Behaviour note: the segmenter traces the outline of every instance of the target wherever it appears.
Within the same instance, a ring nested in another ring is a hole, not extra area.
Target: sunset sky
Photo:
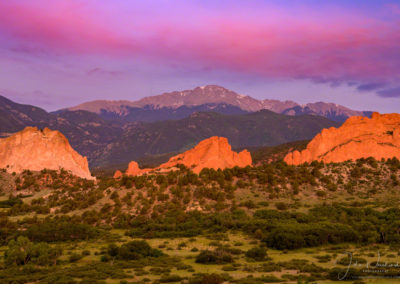
[[[259,99],[289,99],[301,103],[321,101],[338,103],[358,110],[377,110],[383,112],[400,112],[400,1],[338,0],[334,1],[288,0],[264,1],[251,0],[233,1],[211,0],[183,1],[79,0],[2,0],[0,4],[0,94],[18,102],[33,104],[52,110],[96,99],[125,99],[132,100],[169,91],[188,89],[209,84],[216,84]]]

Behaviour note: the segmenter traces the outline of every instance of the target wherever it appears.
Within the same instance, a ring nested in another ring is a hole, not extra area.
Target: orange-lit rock
[[[143,174],[151,171],[153,169],[140,169],[140,168],[137,162],[133,161],[131,161],[128,166],[128,168],[125,173],[125,175],[132,176],[142,175]],[[117,179],[121,178],[123,175],[123,173],[119,170],[117,170],[114,174],[114,178]]]
[[[117,170],[114,174],[113,178],[116,179],[118,179],[122,177],[123,175],[123,173],[119,170]]]
[[[252,159],[250,154],[246,149],[239,153],[233,152],[230,145],[228,142],[227,138],[214,136],[214,137],[209,138],[202,141],[192,149],[169,159],[169,161],[159,166],[158,169],[163,169],[173,167],[178,164],[182,164],[192,169],[195,173],[199,173],[204,168],[222,169],[236,167],[234,166],[244,167],[252,164]]]
[[[130,162],[126,174],[135,176],[150,172],[156,171],[160,172],[167,171],[171,168],[173,168],[179,164],[182,164],[192,169],[194,173],[199,173],[204,168],[223,169],[236,167],[234,166],[244,167],[252,164],[252,159],[250,153],[246,150],[244,150],[239,153],[232,151],[230,144],[228,142],[227,138],[214,136],[214,137],[209,138],[202,141],[192,149],[178,155],[170,158],[169,161],[153,169],[140,169],[138,164],[134,161]],[[123,176],[121,175],[117,171],[114,176],[116,178]]]
[[[14,172],[18,173],[26,170],[39,171],[43,169],[58,170],[62,168],[81,178],[94,179],[89,171],[87,159],[76,152],[70,145],[66,137],[58,131],[54,131],[47,128],[40,130],[35,127],[26,127],[25,129],[9,137],[0,140],[0,168],[4,168],[9,172]]]
[[[126,175],[137,176],[135,175],[140,175],[144,173],[148,172],[152,169],[140,169],[138,163],[134,161],[131,161],[128,166],[128,168],[126,172]]]
[[[284,159],[285,163],[296,165],[307,162],[318,161],[322,161],[326,163],[333,162],[342,162],[348,160],[355,160],[361,158],[373,157],[377,159],[397,157],[400,158],[400,114],[385,114],[373,113],[371,119],[364,117],[357,116],[351,117],[339,128],[334,128],[324,129],[310,141],[306,149],[300,152],[296,151],[289,153]]]

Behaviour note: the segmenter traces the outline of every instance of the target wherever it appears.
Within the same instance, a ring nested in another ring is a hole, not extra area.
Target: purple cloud
[[[386,84],[387,83],[379,82],[375,83],[375,82],[373,83],[368,83],[359,85],[357,88],[358,91],[373,91],[381,88],[385,86]]]
[[[292,100],[307,102],[323,100],[350,103],[357,108],[366,108],[386,111],[398,108],[388,97],[398,102],[396,88],[400,78],[400,44],[399,5],[393,4],[393,0],[333,1],[306,0],[302,1],[235,1],[133,0],[129,1],[81,0],[15,0],[0,2],[0,88],[15,90],[25,95],[25,102],[44,96],[38,94],[34,95],[34,90],[41,90],[51,97],[43,99],[42,105],[50,108],[63,107],[67,104],[100,98],[113,99],[119,98],[134,99],[167,91],[178,90],[213,83],[241,90],[246,94],[253,85],[256,93],[278,99],[286,96],[301,85],[308,85],[300,92],[293,92]],[[281,85],[279,91],[270,89],[275,82]]]
[[[86,73],[89,76],[94,76],[98,75],[103,76],[117,76],[123,74],[123,72],[117,71],[111,71],[103,69],[99,67],[97,67],[90,70]]]
[[[387,89],[380,91],[377,92],[378,95],[383,98],[400,98],[400,87],[396,87],[396,88]]]
[[[300,78],[324,80],[336,86],[340,83],[352,80],[362,82],[393,79],[393,74],[400,74],[400,61],[398,56],[400,27],[396,21],[383,19],[377,14],[371,16],[360,10],[350,10],[338,7],[329,9],[302,9],[294,16],[288,7],[271,4],[258,7],[263,13],[250,4],[243,12],[232,8],[218,11],[192,4],[186,4],[177,11],[165,10],[151,6],[147,10],[136,2],[123,8],[116,5],[111,8],[104,4],[98,5],[94,2],[68,1],[53,1],[39,0],[33,4],[28,1],[0,1],[0,41],[2,33],[18,45],[17,49],[34,53],[43,49],[50,54],[57,54],[86,58],[94,56],[126,60],[133,58],[151,63],[179,63],[187,69],[206,67],[218,70],[226,70],[239,74],[250,74],[267,78],[283,78],[287,79]],[[191,12],[181,13],[186,9]]]

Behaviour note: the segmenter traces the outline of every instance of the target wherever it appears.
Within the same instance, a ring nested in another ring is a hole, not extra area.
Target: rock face
[[[183,153],[170,158],[169,161],[154,169],[140,169],[138,165],[135,161],[131,161],[126,172],[127,175],[140,175],[152,171],[160,171],[167,170],[176,166],[182,164],[192,169],[194,173],[199,173],[204,168],[222,169],[236,167],[234,166],[244,167],[252,164],[252,159],[250,153],[246,150],[244,150],[239,153],[233,152],[230,145],[228,142],[227,138],[214,136],[214,137],[209,138],[202,141],[196,146],[194,148]],[[122,175],[120,171],[117,171],[114,176],[116,178],[120,178]]]
[[[35,127],[26,127],[25,129],[9,137],[0,140],[0,168],[5,168],[9,172],[14,172],[18,173],[27,170],[38,171],[45,169],[58,170],[62,168],[81,178],[94,179],[91,175],[88,167],[88,163],[87,159],[76,152],[70,145],[66,137],[58,131],[53,131],[47,128],[40,130]]]
[[[222,169],[236,167],[234,166],[244,167],[252,164],[252,159],[250,154],[246,149],[239,153],[233,152],[230,145],[228,142],[227,138],[214,136],[214,137],[209,138],[202,141],[192,149],[173,157],[167,162],[159,166],[159,168],[163,169],[172,167],[178,164],[182,164],[188,167],[192,167],[193,172],[198,173],[204,168]]]
[[[296,151],[289,153],[284,159],[285,163],[296,165],[308,162],[316,161],[331,162],[342,162],[348,160],[355,160],[361,158],[373,157],[377,159],[397,157],[400,158],[400,114],[385,114],[373,113],[371,119],[364,117],[357,116],[351,117],[339,128],[334,128],[324,129],[308,144],[306,149],[300,152]]]

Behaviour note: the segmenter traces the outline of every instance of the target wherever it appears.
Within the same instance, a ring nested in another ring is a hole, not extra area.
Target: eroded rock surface
[[[222,169],[236,167],[234,166],[244,167],[252,164],[252,159],[250,153],[246,150],[244,150],[239,153],[232,151],[231,146],[228,142],[227,138],[214,136],[214,137],[209,138],[202,141],[192,149],[170,158],[169,161],[154,169],[140,169],[137,163],[133,161],[129,164],[128,170],[126,172],[127,175],[139,175],[151,171],[163,171],[175,167],[179,164],[182,164],[192,169],[194,173],[199,173],[204,168]],[[120,171],[117,171],[114,176],[117,178],[121,177]]]
[[[14,172],[19,173],[24,170],[39,171],[43,169],[58,170],[62,168],[81,178],[94,179],[91,175],[86,157],[83,157],[71,147],[66,137],[58,131],[54,131],[47,128],[40,130],[35,127],[26,127],[25,129],[6,138],[0,139],[0,168],[4,168],[9,172]]]
[[[228,142],[227,138],[214,136],[214,137],[209,138],[202,141],[192,149],[173,157],[167,162],[159,166],[159,168],[169,168],[177,165],[178,164],[182,164],[192,169],[195,173],[199,173],[204,168],[222,169],[236,167],[234,166],[244,167],[252,164],[252,159],[250,153],[246,150],[244,150],[239,153],[232,151],[231,146]]]
[[[307,162],[318,161],[322,161],[326,163],[333,162],[342,162],[348,160],[356,160],[361,158],[374,157],[375,159],[390,158],[395,157],[400,158],[400,114],[385,114],[373,113],[371,118],[357,116],[351,117],[339,128],[334,128],[324,129],[310,141],[306,149],[300,152],[294,151],[288,154],[284,159],[287,164],[298,165]]]

